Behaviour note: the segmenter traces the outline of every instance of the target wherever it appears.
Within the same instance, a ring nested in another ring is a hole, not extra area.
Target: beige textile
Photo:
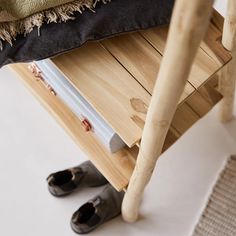
[[[207,205],[200,219],[200,220],[195,229],[193,236],[236,236],[236,156],[231,156],[224,170],[220,176],[216,184],[210,197]]]
[[[0,0],[0,22],[3,22],[17,20],[22,19],[39,12],[65,4],[71,2],[72,2],[76,0]],[[91,0],[80,0],[77,2],[80,2],[81,6],[86,6],[90,7],[97,1]]]
[[[1,40],[6,41],[11,44],[18,34],[22,34],[26,35],[32,31],[34,27],[38,27],[39,30],[43,23],[53,23],[65,22],[68,20],[72,20],[75,18],[73,16],[74,12],[78,12],[82,13],[86,8],[95,11],[96,3],[101,2],[106,3],[112,0],[46,0],[0,0],[0,50],[1,48]]]

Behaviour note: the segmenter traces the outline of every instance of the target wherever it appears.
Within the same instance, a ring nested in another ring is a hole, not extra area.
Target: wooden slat
[[[201,48],[199,48],[197,55],[195,59],[189,79],[189,81],[195,88],[199,88],[199,86],[203,83],[212,75],[231,59],[230,55],[222,46],[219,41],[222,34],[220,30],[214,25],[214,18],[211,22],[209,29],[204,40],[201,45]],[[166,41],[168,32],[168,27],[167,26],[163,27],[160,27],[147,30],[141,32],[140,34],[149,42],[163,55]],[[216,12],[213,16],[217,15],[218,19],[220,17]],[[219,19],[216,20],[219,21]]]
[[[10,66],[20,77],[27,85],[33,93],[47,109],[65,129],[93,163],[108,180],[118,191],[124,189],[127,185],[133,169],[135,164],[135,158],[137,154],[137,149],[135,152],[136,146],[133,151],[133,149],[124,148],[124,149],[116,153],[112,154],[104,147],[100,143],[97,139],[92,132],[85,132],[81,125],[80,121],[64,103],[57,97],[53,95],[40,83],[35,80],[32,75],[28,70],[27,65],[19,64]]]
[[[110,53],[105,50],[102,46],[97,43],[89,43],[82,47],[69,53],[64,54],[53,59],[53,61],[75,87],[114,130],[116,131],[129,147],[131,147],[141,139],[142,130],[136,123],[134,119],[145,120],[145,114],[150,100],[150,96],[136,80],[114,59]]]
[[[190,83],[187,83],[185,87],[184,91],[180,99],[179,104],[183,102],[193,93],[194,93],[195,89]]]
[[[181,136],[184,132],[185,132],[201,118],[209,112],[222,98],[222,96],[219,91],[218,86],[218,77],[220,73],[220,71],[213,76],[208,79],[205,83],[200,86],[198,90],[197,90],[189,96],[188,97],[183,103],[179,105],[172,122],[172,127],[179,132]],[[222,70],[226,68],[226,64],[222,69]]]
[[[192,110],[190,106],[188,106],[185,102],[178,107],[176,111],[173,119],[171,124],[181,135],[189,129],[200,117],[197,113]]]
[[[148,91],[151,95],[155,84],[161,61],[162,55],[149,44],[140,34],[136,33],[129,34],[123,35],[105,40],[100,43],[120,62],[147,91]],[[194,87],[189,83],[187,83],[183,94],[180,100],[181,103],[185,99],[194,91]]]
[[[199,92],[196,92],[191,95],[190,95],[186,101],[186,104],[200,117],[204,116],[207,112],[211,110],[212,106]]]
[[[163,146],[162,152],[166,151],[166,150],[176,142],[180,136],[180,134],[172,127],[171,127],[168,132],[166,137],[165,142]]]
[[[222,95],[220,93],[218,89],[218,77],[219,73],[217,73],[209,79],[189,96],[187,98],[183,103],[179,104],[171,125],[170,129],[166,138],[165,143],[163,148],[163,152],[176,142],[176,140],[181,136],[193,125],[201,118],[205,115],[222,99]],[[142,126],[143,128],[144,124],[143,122]],[[226,66],[222,68],[223,70]]]
[[[152,93],[153,89],[159,69],[162,57],[142,36],[137,33],[123,35],[105,40],[100,43],[134,76],[134,78],[138,80],[149,93]]]
[[[218,66],[212,58],[210,57],[200,48],[197,54],[190,74],[189,81],[195,88],[197,88],[215,72],[218,68]],[[159,51],[159,52],[163,54],[164,52],[165,44],[168,32],[168,27],[159,27],[161,28],[156,28],[147,30],[140,33]]]
[[[220,93],[219,86],[219,78],[221,75],[222,70],[226,69],[227,65],[226,65],[220,71],[215,74],[207,81],[199,87],[198,91],[201,95],[207,102],[213,106],[217,103],[222,99],[222,94]]]

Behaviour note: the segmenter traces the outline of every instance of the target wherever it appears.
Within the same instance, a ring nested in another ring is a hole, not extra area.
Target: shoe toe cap
[[[96,228],[102,223],[102,219],[95,213],[89,215],[90,213],[89,212],[87,216],[82,215],[80,211],[78,209],[73,215],[71,219],[71,227],[73,231],[79,234],[85,234],[91,231]],[[84,213],[82,214],[86,214],[88,213]]]

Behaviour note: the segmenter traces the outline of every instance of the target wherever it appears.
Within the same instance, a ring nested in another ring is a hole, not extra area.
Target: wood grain
[[[123,66],[151,95],[155,84],[161,63],[162,55],[156,50],[138,33],[129,34],[123,35],[105,40],[100,43],[123,65]],[[185,87],[184,91],[179,102],[181,102],[189,96],[194,91],[194,87],[188,82]]]
[[[35,80],[32,75],[28,70],[27,65],[20,64],[10,66],[19,76],[25,83],[30,89],[37,98],[56,119],[69,134],[78,145],[81,149],[92,162],[108,180],[115,188],[119,191],[123,190],[127,185],[133,169],[135,164],[136,154],[133,149],[124,148],[124,149],[116,153],[112,154],[104,147],[100,143],[92,132],[85,132],[82,126],[80,121],[64,103],[57,97],[53,95],[40,83]]]
[[[142,106],[148,107],[150,99],[150,95],[143,88],[112,56],[112,55],[103,48],[97,43],[90,43],[72,52],[64,54],[53,59],[53,61],[56,65],[68,79],[86,99],[93,107],[116,132],[125,142],[130,148],[141,139],[142,130],[131,117],[135,116],[144,121],[145,119],[145,115],[143,111],[135,108],[139,108]],[[134,100],[136,104],[132,104]]]
[[[179,106],[176,111],[171,124],[172,124],[173,127],[181,134],[185,133],[195,122],[199,120],[200,117],[188,104],[184,103]]]
[[[220,41],[223,32],[219,29],[222,17],[214,10],[213,17],[210,23],[209,28],[204,39],[201,44],[197,54],[188,80],[196,89],[200,86],[223,66],[230,61],[231,57],[229,53],[223,47]],[[163,27],[155,28],[147,30],[141,32],[141,35],[163,55],[166,43],[168,32],[168,25]]]

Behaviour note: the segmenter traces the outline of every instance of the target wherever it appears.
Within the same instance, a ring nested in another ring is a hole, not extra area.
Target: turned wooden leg
[[[146,120],[139,152],[135,168],[122,204],[122,214],[125,221],[130,222],[134,222],[138,217],[139,207],[145,186],[148,184],[155,166],[157,160],[161,152],[166,135],[177,107],[178,102],[181,96],[188,78],[192,64],[198,48],[207,28],[212,8],[213,0],[177,0],[175,6],[172,18],[166,49],[161,66],[156,84],[154,88],[153,95],[150,103]]]
[[[220,80],[219,86],[220,90],[224,97],[223,98],[220,104],[220,110],[219,117],[222,122],[226,122],[231,120],[233,116],[233,112],[235,92],[236,69],[236,33],[236,1],[234,0],[228,0],[228,8],[224,23],[224,28],[223,33],[222,42],[225,48],[232,52],[233,59],[232,60],[223,70]]]

